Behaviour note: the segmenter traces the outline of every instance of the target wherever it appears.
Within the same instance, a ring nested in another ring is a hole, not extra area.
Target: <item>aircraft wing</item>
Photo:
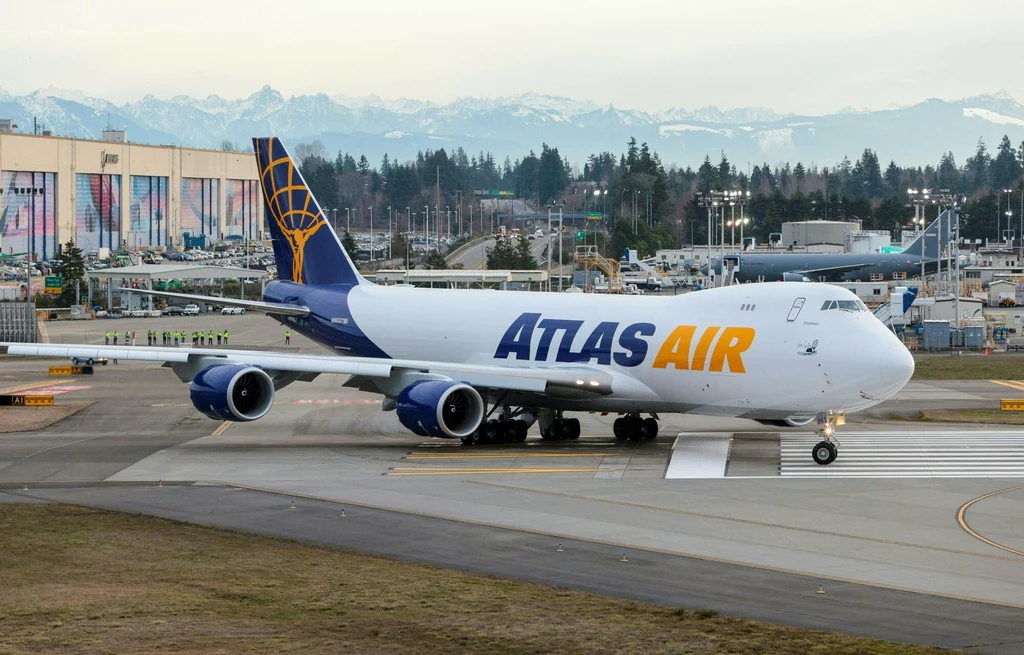
[[[582,366],[569,366],[564,368],[520,367],[480,364],[462,364],[427,361],[352,357],[223,349],[128,346],[74,345],[0,343],[0,354],[62,358],[95,359],[103,358],[124,360],[161,362],[175,372],[182,381],[189,381],[208,366],[220,364],[242,364],[261,367],[278,383],[278,388],[297,380],[310,381],[321,374],[351,375],[358,382],[368,381],[378,392],[390,395],[419,379],[451,378],[481,388],[561,395],[606,395],[612,393],[613,375],[603,370]]]
[[[309,315],[309,309],[303,306],[228,298],[213,296],[208,296],[142,289],[119,287],[118,291],[129,292],[168,298],[193,301],[199,303],[238,307],[246,309],[262,311],[269,314],[292,316],[305,316]]]

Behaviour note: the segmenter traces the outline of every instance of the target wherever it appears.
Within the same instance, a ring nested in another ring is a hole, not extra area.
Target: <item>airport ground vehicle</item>
[[[844,412],[869,408],[896,394],[912,376],[915,362],[902,344],[851,292],[831,285],[791,282],[740,285],[669,297],[539,293],[505,294],[489,291],[377,286],[361,278],[279,139],[253,140],[280,279],[267,284],[262,301],[233,300],[162,291],[133,290],[159,297],[257,309],[342,356],[191,348],[135,347],[128,351],[93,345],[0,344],[0,353],[66,357],[112,356],[165,363],[189,386],[193,405],[212,419],[235,421],[259,420],[271,409],[277,389],[326,374],[350,375],[346,385],[383,396],[381,409],[395,412],[404,427],[422,437],[458,438],[471,445],[499,441],[521,441],[535,422],[545,440],[578,438],[580,423],[566,412],[617,412],[613,428],[616,438],[636,440],[656,437],[659,413],[675,412],[746,418],[770,424],[805,425],[818,420],[822,440],[811,451],[818,464],[829,464],[838,454],[832,431],[844,422]]]
[[[224,307],[220,310],[222,315],[240,315],[245,313],[244,309],[240,307]]]
[[[198,305],[193,304],[189,304],[184,307],[182,311],[182,315],[189,316],[196,316],[200,313],[200,309]]]

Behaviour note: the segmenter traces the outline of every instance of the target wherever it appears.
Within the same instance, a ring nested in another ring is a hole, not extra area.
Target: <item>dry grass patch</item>
[[[461,653],[621,653],[854,654],[937,653],[943,651],[772,625],[723,616],[711,611],[674,609],[535,584],[524,583],[139,516],[57,505],[5,505],[0,512],[0,654],[85,652],[356,653],[456,652]]]
[[[970,380],[983,379],[1012,380],[1024,377],[1024,354],[1014,353],[997,353],[986,356],[978,354],[970,354],[959,356],[942,354],[932,355],[919,355],[915,357],[915,367],[914,380]]]

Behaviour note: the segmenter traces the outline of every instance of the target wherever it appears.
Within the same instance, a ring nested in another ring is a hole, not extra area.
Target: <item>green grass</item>
[[[0,654],[105,652],[330,653],[577,653],[898,654],[939,653],[944,651],[774,625],[723,616],[712,610],[662,607],[547,586],[518,582],[151,518],[68,506],[0,505]]]
[[[938,355],[922,354],[915,356],[915,367],[914,380],[965,380],[990,379],[1011,380],[1024,379],[1024,354],[1014,353],[1000,353],[986,356],[979,354],[967,354],[960,356],[944,354]]]
[[[941,422],[982,423],[991,424],[1024,425],[1024,413],[1018,412],[1004,412],[999,409],[930,409],[921,411],[921,420]]]

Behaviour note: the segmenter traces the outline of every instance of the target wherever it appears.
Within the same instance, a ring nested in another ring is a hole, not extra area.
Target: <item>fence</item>
[[[23,301],[17,302],[0,302],[0,342],[36,342],[38,338],[35,309],[35,305],[29,306]]]

